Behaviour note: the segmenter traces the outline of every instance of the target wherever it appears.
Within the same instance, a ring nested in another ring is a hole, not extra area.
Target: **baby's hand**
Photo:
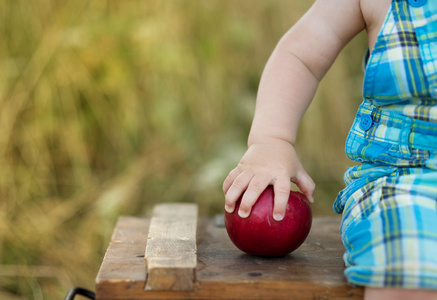
[[[260,195],[268,185],[273,185],[275,194],[273,214],[273,218],[278,221],[283,219],[290,192],[290,181],[296,184],[312,204],[315,185],[313,181],[303,168],[298,158],[293,145],[286,141],[279,139],[274,139],[272,142],[252,144],[247,151],[236,168],[231,171],[225,180],[223,186],[223,190],[225,194],[225,210],[230,213],[234,211],[237,200],[243,195],[238,213],[240,217],[245,218],[250,215],[251,209]]]

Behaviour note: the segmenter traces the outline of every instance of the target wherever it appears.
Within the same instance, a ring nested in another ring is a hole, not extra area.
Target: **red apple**
[[[269,186],[260,196],[252,209],[250,216],[246,218],[239,217],[238,212],[241,198],[237,201],[234,213],[229,213],[225,212],[225,225],[229,236],[233,243],[241,250],[250,254],[262,256],[283,256],[289,254],[300,246],[309,234],[312,222],[312,215],[310,206],[306,197],[300,192],[291,191],[283,220],[277,221],[273,219],[273,214],[274,194],[273,187]]]

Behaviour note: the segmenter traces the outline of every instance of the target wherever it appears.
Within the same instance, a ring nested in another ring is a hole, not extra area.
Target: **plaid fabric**
[[[414,119],[390,110],[372,105],[365,101],[359,108],[355,119],[346,142],[346,153],[350,159],[360,162],[367,163],[377,163],[401,167],[425,167],[437,170],[437,123],[424,121],[419,119]],[[362,130],[362,122],[366,117],[373,122],[367,130]]]
[[[422,7],[413,7],[405,0],[394,0],[390,11],[384,23],[372,53],[368,59],[363,88],[363,96],[368,102],[391,110],[395,110],[413,118],[417,118],[437,122],[437,111],[436,107],[437,91],[437,5],[436,1],[428,0]]]
[[[383,25],[374,49],[367,62],[363,88],[364,101],[360,106],[346,142],[346,152],[349,158],[362,164],[348,169],[345,175],[346,188],[340,192],[334,204],[334,210],[342,215],[341,234],[346,250],[344,257],[346,266],[345,275],[351,284],[376,287],[392,287],[437,289],[437,74],[437,0],[428,0],[420,7],[411,6],[407,0],[393,0],[391,8]]]
[[[357,190],[350,197],[355,201],[348,201],[343,213],[342,238],[347,251],[344,256],[346,267],[345,274],[350,282],[354,284],[375,287],[391,287],[414,288],[437,289],[437,220],[436,215],[437,173],[415,168],[407,171],[411,174],[401,176],[395,171],[390,175],[379,178]],[[388,170],[377,170],[382,173]],[[375,172],[375,169],[367,171]]]

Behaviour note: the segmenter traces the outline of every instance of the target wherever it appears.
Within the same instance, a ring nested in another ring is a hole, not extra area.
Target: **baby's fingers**
[[[240,217],[245,218],[249,216],[252,208],[255,203],[258,199],[260,195],[266,188],[269,184],[269,179],[261,176],[254,176],[251,181],[242,198],[239,209],[238,213]]]
[[[299,173],[299,174],[293,181],[298,187],[305,196],[306,196],[310,203],[314,203],[314,196],[313,198],[315,188],[315,184],[311,177],[307,174],[305,170],[302,169]]]
[[[225,194],[225,209],[228,213],[232,213],[234,211],[235,205],[235,204],[243,193],[247,188],[253,176],[252,172],[244,171],[237,175],[228,188]]]
[[[233,183],[235,179],[241,172],[238,168],[234,168],[236,169],[231,170],[227,177],[226,178],[223,183],[222,189],[225,195]]]
[[[284,217],[288,201],[290,194],[290,181],[286,179],[284,180],[279,180],[279,179],[275,182],[274,187],[274,192],[275,196],[274,200],[273,217],[276,221],[281,221]]]

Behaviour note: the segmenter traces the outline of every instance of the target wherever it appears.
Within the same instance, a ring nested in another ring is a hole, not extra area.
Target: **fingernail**
[[[281,214],[274,214],[273,216],[274,220],[279,221],[280,221],[285,217]]]
[[[225,208],[226,212],[231,213],[233,212],[233,207],[229,206],[230,205],[225,205]]]
[[[238,214],[241,218],[247,218],[249,216],[249,212],[240,210],[239,209]]]

